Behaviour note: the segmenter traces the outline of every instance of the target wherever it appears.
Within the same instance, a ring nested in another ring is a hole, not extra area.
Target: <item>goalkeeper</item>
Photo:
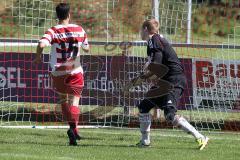
[[[69,145],[78,145],[76,140],[80,140],[77,127],[79,120],[80,109],[79,106],[79,102],[84,84],[83,69],[80,63],[80,49],[82,48],[83,51],[88,52],[89,50],[89,46],[86,32],[84,30],[81,26],[74,24],[70,24],[70,5],[66,3],[59,3],[56,7],[56,13],[58,20],[58,24],[48,29],[40,40],[37,47],[35,63],[41,62],[41,56],[44,48],[51,45],[51,50],[50,57],[51,55],[50,63],[51,69],[52,67],[51,77],[53,81],[53,86],[54,90],[58,93],[61,105],[63,115],[67,121],[70,127],[67,133],[69,140]]]
[[[147,52],[148,60],[147,64],[160,64],[164,65],[168,67],[168,71],[161,79],[171,83],[173,87],[167,94],[159,93],[160,94],[153,97],[148,97],[142,100],[138,106],[139,112],[140,129],[142,137],[140,141],[137,145],[141,147],[150,145],[150,136],[151,118],[150,111],[153,107],[157,106],[164,111],[164,115],[167,121],[171,123],[175,126],[178,126],[188,133],[191,133],[195,138],[199,145],[199,149],[201,150],[207,145],[209,138],[204,136],[200,133],[183,117],[176,114],[177,110],[177,106],[186,85],[186,79],[184,74],[184,70],[183,66],[179,60],[176,53],[172,47],[168,42],[163,36],[158,34],[159,27],[159,23],[154,19],[144,21],[142,25],[141,32],[141,39],[147,41]],[[147,74],[141,76],[142,78],[149,79],[152,75],[149,71],[145,73]],[[161,88],[158,89],[161,90]]]

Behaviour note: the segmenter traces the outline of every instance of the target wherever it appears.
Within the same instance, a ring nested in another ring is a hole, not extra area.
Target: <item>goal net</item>
[[[72,22],[82,25],[89,37],[91,48],[90,53],[81,55],[81,63],[84,69],[85,85],[80,102],[81,110],[79,125],[88,126],[138,127],[138,111],[137,106],[149,87],[146,83],[139,87],[132,88],[128,94],[122,92],[123,86],[133,78],[140,74],[142,67],[146,61],[146,44],[140,40],[139,33],[140,26],[144,20],[151,17],[155,6],[145,1],[117,0],[97,0],[93,1],[87,0],[77,1],[43,0],[1,0],[0,11],[0,98],[0,126],[55,126],[60,127],[66,125],[63,118],[57,95],[52,89],[49,74],[51,70],[48,63],[50,48],[44,49],[43,63],[37,65],[32,62],[35,56],[36,47],[38,40],[49,27],[56,25],[55,5],[60,2],[71,2],[71,8]],[[238,3],[231,1],[220,2],[192,0],[192,4],[185,0],[161,0],[158,8],[160,27],[160,31],[172,44],[184,66],[187,79],[187,85],[178,107],[178,113],[184,116],[198,129],[213,130],[240,130],[239,80],[240,76],[239,55],[240,48],[239,44],[240,36]],[[163,111],[153,112],[153,128],[174,128],[165,121]]]

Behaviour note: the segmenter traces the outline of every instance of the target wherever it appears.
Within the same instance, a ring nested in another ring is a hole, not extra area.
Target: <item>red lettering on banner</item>
[[[211,62],[205,61],[196,61],[196,82],[197,87],[204,88],[209,88],[213,86],[215,82],[213,74],[213,66]]]
[[[216,71],[216,76],[219,77],[227,77],[227,65],[223,64],[219,64],[217,65],[216,66],[217,70]]]
[[[219,79],[226,78],[240,78],[240,64],[226,64],[220,63],[218,64],[207,61],[196,61],[196,83],[197,87],[204,88],[209,88],[215,85],[215,82],[218,81],[214,78],[221,78]]]
[[[230,67],[230,76],[233,78],[240,78],[240,65],[237,65],[237,69],[235,69],[235,65],[233,64],[231,64]],[[234,72],[238,71],[237,72],[237,73]]]

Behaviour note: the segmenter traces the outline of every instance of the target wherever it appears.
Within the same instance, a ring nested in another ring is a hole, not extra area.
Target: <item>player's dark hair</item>
[[[145,20],[143,23],[142,28],[143,29],[147,28],[148,32],[152,34],[157,33],[159,29],[159,22],[157,20],[153,19],[147,19],[149,20]]]
[[[59,20],[63,20],[67,19],[70,11],[70,5],[67,3],[59,3],[56,7],[56,13],[57,17]]]

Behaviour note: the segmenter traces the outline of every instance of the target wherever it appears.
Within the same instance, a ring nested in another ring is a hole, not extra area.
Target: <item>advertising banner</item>
[[[239,105],[239,98],[240,80],[239,82],[240,74],[240,61],[232,60],[225,61],[221,60],[203,60],[193,59],[193,86],[194,106],[200,108],[206,108],[218,110],[220,111],[225,110],[240,110]]]
[[[104,106],[108,105],[115,106],[136,106],[143,97],[144,99],[144,93],[149,89],[145,86],[137,87],[132,90],[129,95],[124,94],[120,89],[131,79],[140,73],[142,67],[145,62],[145,58],[130,56],[103,56],[85,55],[80,57],[84,72],[85,85],[84,87],[80,104],[85,105],[99,105]],[[4,53],[0,53],[0,95],[4,101],[32,102],[35,103],[58,103],[57,93],[52,90],[51,80],[49,76],[51,69],[48,64],[49,58],[47,54],[43,56],[43,62],[39,64],[33,64],[33,60],[36,54],[26,53]],[[187,77],[187,86],[178,109],[185,109],[192,104],[192,59],[181,59],[182,62],[185,68],[185,72]]]

